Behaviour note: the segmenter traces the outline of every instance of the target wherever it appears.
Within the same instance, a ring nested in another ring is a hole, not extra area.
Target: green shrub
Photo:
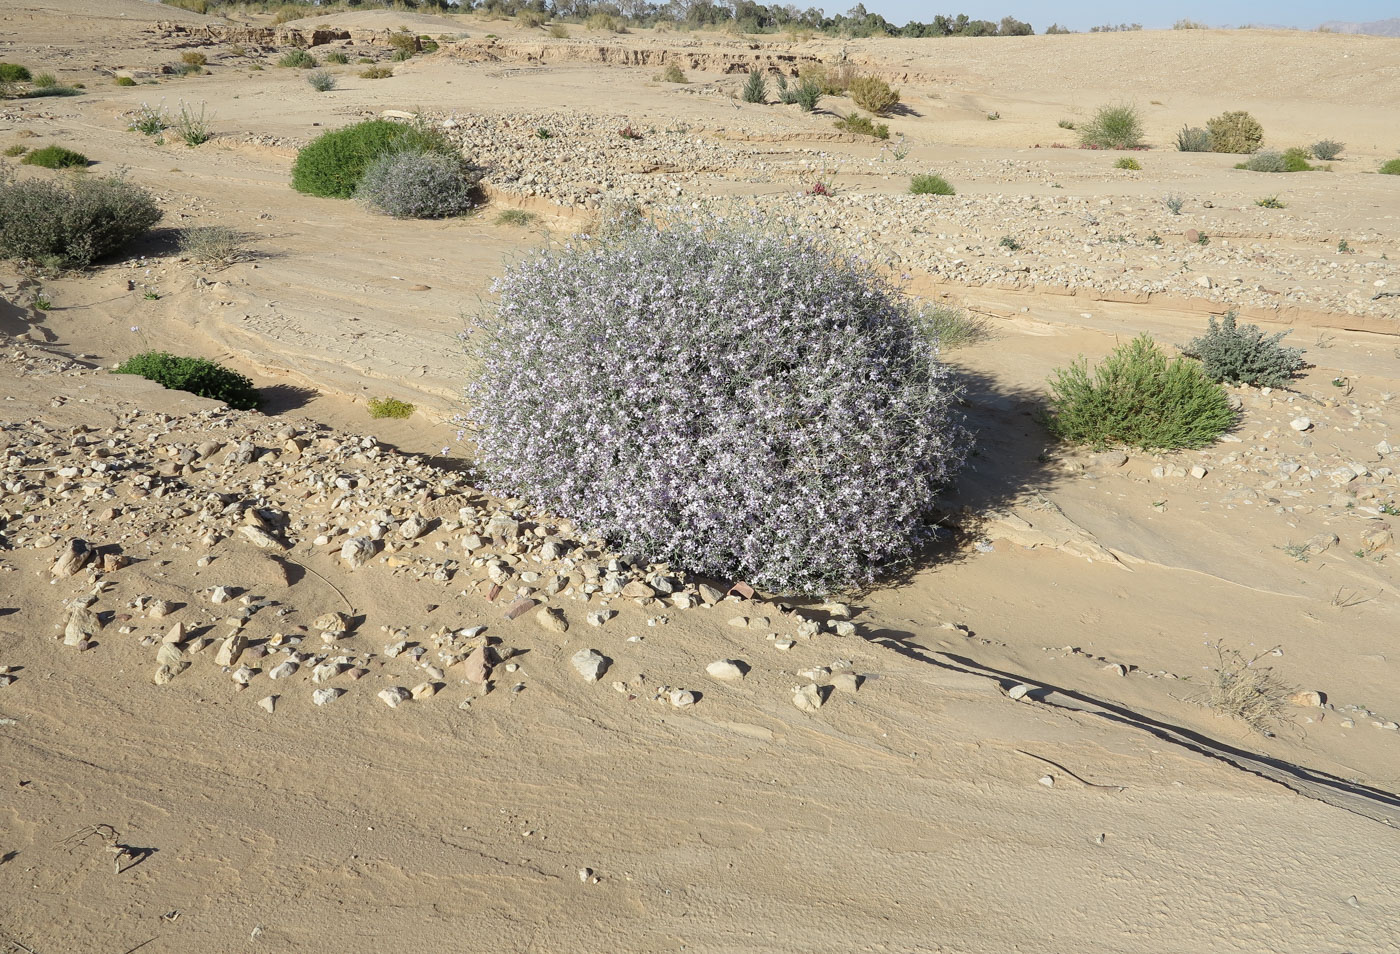
[[[435,53],[440,48],[437,42],[425,36],[419,38],[420,42],[420,51],[427,54]]]
[[[195,51],[188,51],[182,54],[181,59],[184,64],[199,67],[204,67],[207,63],[207,57],[204,53]]]
[[[1400,175],[1400,158],[1385,161],[1378,169],[1379,174],[1396,175]]]
[[[314,56],[305,50],[298,48],[290,51],[278,60],[277,64],[279,67],[308,69],[315,68],[318,64]]]
[[[51,73],[41,73],[34,76],[33,81],[33,86],[37,89],[50,89],[59,85],[56,76]]]
[[[405,32],[396,32],[389,35],[389,43],[392,49],[398,52],[405,52],[410,56],[419,51],[419,41],[416,35]]]
[[[165,352],[150,351],[132,356],[118,367],[114,373],[139,375],[168,389],[184,391],[203,397],[222,401],[232,408],[243,410],[257,409],[261,404],[261,398],[248,377],[206,359],[172,355]]]
[[[1076,127],[1075,121],[1068,119],[1060,119],[1057,124],[1059,128],[1067,130],[1074,130]]]
[[[1213,151],[1220,153],[1247,154],[1256,152],[1262,144],[1264,136],[1262,127],[1247,111],[1230,111],[1213,118],[1207,122],[1207,129],[1211,137]]]
[[[821,82],[811,78],[803,78],[794,84],[789,84],[786,78],[780,74],[777,79],[778,94],[780,101],[785,104],[798,104],[804,112],[813,112],[823,93]]]
[[[1178,151],[1187,152],[1214,152],[1212,135],[1208,130],[1197,127],[1184,126],[1178,134],[1176,143]]]
[[[1078,129],[1081,147],[1099,149],[1133,149],[1141,147],[1143,130],[1137,107],[1129,104],[1101,106],[1090,121]]]
[[[359,77],[367,79],[379,79],[388,78],[393,76],[393,71],[392,67],[377,65],[368,68],[360,72]]]
[[[381,155],[366,170],[356,190],[356,197],[377,211],[399,218],[441,218],[459,215],[471,210],[475,204],[474,190],[482,175],[460,156],[440,152],[395,150]]]
[[[1263,150],[1253,155],[1246,161],[1236,164],[1235,168],[1248,171],[1271,173],[1282,173],[1287,171],[1283,154],[1275,150]]]
[[[950,196],[955,194],[955,189],[941,176],[934,174],[923,174],[912,177],[910,188],[911,193],[921,195],[933,195]]]
[[[68,97],[81,95],[80,89],[74,86],[60,85],[53,85],[42,87],[35,87],[22,95],[23,98],[58,97]]]
[[[1284,331],[1267,336],[1255,325],[1237,325],[1235,311],[1225,313],[1219,325],[1214,317],[1208,318],[1208,331],[1182,348],[1184,354],[1200,360],[1204,374],[1212,381],[1266,387],[1281,388],[1303,365],[1301,349],[1283,347],[1280,343],[1290,332]]]
[[[329,64],[344,65],[349,62],[348,57],[344,52],[338,51],[333,51],[324,55],[324,62]]]
[[[22,181],[0,179],[0,258],[35,262],[51,268],[82,268],[101,257],[118,251],[158,222],[162,214],[150,193],[120,176],[106,177],[65,177],[65,181],[27,179]]]
[[[7,157],[13,158],[24,155],[28,151],[28,147],[18,143],[15,143],[5,149],[3,154]]]
[[[1321,161],[1330,161],[1336,159],[1345,148],[1343,143],[1328,139],[1324,139],[1313,143],[1310,148],[1310,152],[1313,157]]]
[[[414,54],[412,51],[404,49],[397,49],[391,54],[390,59],[393,62],[402,62],[412,58]]]
[[[849,82],[848,92],[854,103],[859,107],[875,115],[883,115],[900,102],[899,90],[891,87],[884,80],[871,76],[857,76]]]
[[[672,62],[667,64],[665,68],[657,78],[659,81],[678,84],[687,84],[688,80],[684,72],[678,64]]]
[[[367,404],[367,408],[371,417],[375,419],[391,418],[396,419],[405,419],[411,417],[416,409],[414,404],[394,398],[386,397],[374,397]]]
[[[344,198],[352,197],[369,166],[382,156],[394,152],[415,151],[457,155],[457,151],[442,133],[422,126],[398,123],[389,120],[373,119],[325,133],[299,151],[292,173],[292,185],[297,191],[316,196]]]
[[[1256,200],[1255,204],[1260,207],[1271,209],[1281,209],[1286,208],[1286,203],[1280,200],[1277,195],[1273,195],[1262,198]]]
[[[114,81],[114,85],[121,87],[132,87],[137,85],[135,80],[131,77],[125,76],[119,76]]]
[[[1047,421],[1052,433],[1063,440],[1100,446],[1121,444],[1148,450],[1203,447],[1213,442],[1230,427],[1235,418],[1224,389],[1205,375],[1200,364],[1180,356],[1170,361],[1146,334],[1118,347],[1090,373],[1087,360],[1081,358],[1066,368],[1056,370],[1050,380],[1051,414]]]
[[[0,83],[30,82],[32,78],[30,70],[22,65],[0,62]]]
[[[767,83],[765,74],[759,68],[751,68],[748,73],[746,82],[742,92],[742,97],[745,102],[757,104],[765,103],[767,98]]]
[[[887,140],[890,136],[888,124],[876,124],[869,118],[853,112],[847,116],[834,122],[835,127],[841,130],[862,135],[871,136],[878,139]]]
[[[307,83],[315,90],[319,92],[324,92],[332,90],[336,87],[336,77],[322,69],[316,69],[307,74]]]
[[[525,226],[534,222],[538,218],[534,213],[518,209],[507,209],[500,212],[496,218],[496,223],[502,225]]]
[[[1284,172],[1298,172],[1315,171],[1316,167],[1308,163],[1308,152],[1300,147],[1292,147],[1283,152]]]
[[[524,9],[515,14],[518,25],[525,28],[537,28],[543,26],[548,18],[545,13],[529,9]]]
[[[197,113],[190,105],[181,102],[178,116],[172,121],[171,126],[177,137],[191,147],[200,145],[210,140],[213,136],[211,125],[212,117],[206,117],[206,105],[202,103]]]
[[[85,155],[58,145],[52,145],[30,152],[20,161],[24,164],[40,166],[51,169],[84,168],[89,165],[89,160]]]
[[[1114,168],[1135,171],[1141,171],[1142,167],[1136,159],[1129,157],[1124,157],[1117,160],[1114,165]]]

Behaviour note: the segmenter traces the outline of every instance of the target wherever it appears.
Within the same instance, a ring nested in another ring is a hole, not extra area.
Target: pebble
[[[414,687],[411,691],[412,698],[416,701],[420,701],[432,697],[438,690],[437,684],[430,682],[424,682]]]
[[[1292,705],[1302,707],[1310,707],[1314,708],[1322,706],[1324,701],[1322,694],[1316,691],[1306,690],[1302,690],[1291,693],[1287,698],[1287,702]]]
[[[689,691],[678,689],[674,689],[669,694],[669,700],[672,706],[679,708],[683,708],[691,706],[695,704],[697,700],[695,694]]]
[[[257,705],[268,713],[273,713],[275,709],[276,703],[280,697],[276,695],[270,695],[260,700]]]
[[[802,711],[814,712],[824,705],[825,698],[820,687],[813,683],[799,688],[794,691],[793,700],[794,705]]]
[[[410,700],[412,696],[411,692],[406,688],[398,686],[393,686],[384,689],[377,693],[377,697],[390,708],[396,708],[403,703]]]
[[[1290,426],[1294,431],[1303,432],[1308,430],[1313,426],[1313,422],[1306,416],[1294,418],[1290,422]]]
[[[562,610],[554,607],[542,607],[536,615],[536,620],[542,628],[548,631],[560,634],[567,632],[569,624]]]
[[[719,660],[709,664],[706,668],[707,674],[716,679],[727,681],[741,680],[744,678],[746,666],[742,662],[735,660]]]
[[[270,679],[275,680],[290,677],[298,671],[299,665],[296,661],[288,659],[284,661],[271,669],[268,674]]]
[[[52,565],[51,570],[51,576],[60,579],[70,577],[84,568],[93,558],[94,552],[85,540],[78,538],[73,538],[64,547]]]
[[[1008,690],[1008,695],[1011,699],[1019,701],[1027,696],[1030,692],[1034,691],[1035,687],[1024,684],[1019,684]]]

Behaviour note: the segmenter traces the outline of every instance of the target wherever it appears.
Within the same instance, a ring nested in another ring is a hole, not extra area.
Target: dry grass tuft
[[[1274,651],[1266,650],[1251,658],[1247,658],[1239,652],[1217,643],[1218,666],[1214,672],[1207,704],[1216,711],[1240,719],[1256,731],[1268,735],[1281,718],[1288,700],[1294,689],[1273,673],[1272,667],[1259,665],[1261,659]]]

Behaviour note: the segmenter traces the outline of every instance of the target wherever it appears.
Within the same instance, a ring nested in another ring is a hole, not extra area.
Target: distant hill
[[[1331,32],[1353,34],[1360,34],[1389,37],[1400,37],[1400,18],[1391,18],[1383,20],[1361,23],[1353,23],[1338,21],[1330,21],[1322,24],[1320,28]]]

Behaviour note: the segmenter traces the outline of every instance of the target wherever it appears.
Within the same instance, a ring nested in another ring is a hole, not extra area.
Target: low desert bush
[[[440,218],[461,215],[475,206],[475,189],[482,175],[459,156],[430,151],[394,151],[381,156],[368,166],[356,190],[356,197],[376,211],[398,218]]]
[[[247,258],[249,254],[247,233],[226,226],[204,226],[184,229],[180,231],[179,244],[180,251],[195,261],[208,265],[226,266]]]
[[[318,92],[326,92],[334,89],[337,85],[335,76],[322,69],[317,69],[308,73],[306,77],[309,86]]]
[[[344,52],[338,51],[333,51],[324,55],[323,60],[326,64],[344,65],[349,62],[348,56]]]
[[[1058,128],[1068,130],[1072,130],[1076,129],[1076,124],[1073,120],[1067,119],[1060,119],[1057,124]]]
[[[801,78],[796,82],[790,84],[784,76],[779,75],[777,79],[778,96],[780,101],[785,104],[797,104],[805,112],[812,112],[815,108],[823,94],[822,87],[817,80],[809,78]]]
[[[1051,399],[1050,429],[1059,439],[1096,446],[1125,445],[1148,450],[1202,447],[1214,442],[1235,420],[1225,390],[1206,376],[1199,363],[1180,356],[1170,361],[1148,335],[1142,335],[1118,347],[1091,372],[1083,357],[1066,368],[1057,369],[1050,379]]]
[[[45,72],[36,74],[33,79],[32,84],[35,88],[40,90],[53,88],[59,85],[57,78],[54,74]]]
[[[516,15],[516,21],[521,27],[530,28],[537,28],[542,26],[547,22],[548,18],[547,14],[539,11],[528,9],[522,9]]]
[[[1260,662],[1273,651],[1267,650],[1249,658],[1238,651],[1215,645],[1219,660],[1209,686],[1208,706],[1218,712],[1241,720],[1258,732],[1268,734],[1285,712],[1288,698],[1295,690]]]
[[[620,18],[604,12],[597,12],[588,16],[584,22],[585,28],[591,31],[603,31],[615,33],[627,33],[625,25]]]
[[[441,132],[421,126],[376,119],[360,122],[322,135],[300,150],[292,170],[292,185],[298,192],[325,197],[349,198],[354,196],[367,168],[382,156],[395,152],[432,152],[450,156],[460,155],[456,149]]]
[[[942,177],[935,174],[923,174],[912,177],[910,188],[910,193],[921,195],[928,194],[946,196],[955,195],[955,189]]]
[[[505,209],[498,214],[495,220],[498,225],[526,226],[536,221],[537,217],[534,213],[518,209]]]
[[[133,87],[137,85],[135,80],[131,77],[127,76],[120,76],[115,78],[114,85],[121,87]]]
[[[1272,195],[1255,200],[1256,206],[1269,209],[1281,209],[1286,208],[1286,204],[1276,195]]]
[[[1087,148],[1108,149],[1133,149],[1142,147],[1142,124],[1137,108],[1130,104],[1101,106],[1089,121],[1078,128],[1080,145]]]
[[[30,82],[32,78],[31,72],[27,67],[17,64],[0,62],[0,83]]]
[[[1293,147],[1283,151],[1284,172],[1298,172],[1315,171],[1317,167],[1312,166],[1308,161],[1308,152],[1300,147]]]
[[[857,76],[849,82],[848,93],[857,106],[875,115],[883,115],[900,102],[899,90],[891,87],[884,81],[874,76]]]
[[[808,64],[801,67],[800,77],[805,80],[810,80],[819,84],[821,93],[831,96],[846,95],[852,83],[860,75],[852,64],[841,64],[834,67],[828,67],[823,64]]]
[[[318,64],[314,56],[305,50],[298,48],[290,51],[277,61],[278,67],[309,69],[315,68]]]
[[[1247,111],[1230,111],[1213,118],[1207,122],[1207,129],[1211,137],[1213,151],[1220,153],[1249,154],[1258,151],[1262,144],[1264,136],[1262,126]]]
[[[834,122],[835,128],[852,133],[869,136],[886,141],[890,134],[888,124],[876,124],[869,118],[853,112],[846,116]]]
[[[549,36],[556,39],[561,39],[569,37],[568,29],[562,24],[555,23],[550,25],[547,31]]]
[[[193,66],[202,67],[206,66],[208,61],[207,57],[204,53],[196,51],[187,51],[181,55],[182,63]]]
[[[1400,158],[1388,160],[1381,165],[1378,170],[1379,174],[1396,175],[1400,175]]]
[[[587,221],[582,231],[589,238],[607,242],[616,240],[620,236],[641,227],[648,222],[647,216],[636,202],[619,196],[613,196],[604,200],[599,209]]]
[[[1235,168],[1248,171],[1270,173],[1282,173],[1286,171],[1283,154],[1275,150],[1263,150],[1256,153],[1246,160],[1236,164]]]
[[[390,34],[389,39],[389,45],[396,52],[406,53],[410,56],[419,51],[420,47],[418,36],[408,32],[401,31]]]
[[[1284,331],[1267,335],[1254,324],[1238,325],[1236,313],[1232,311],[1226,313],[1218,324],[1214,317],[1209,318],[1207,331],[1182,348],[1183,353],[1199,360],[1206,377],[1213,381],[1262,387],[1281,388],[1303,365],[1302,350],[1283,346],[1281,342],[1290,332]]]
[[[510,268],[496,284],[496,309],[475,317],[468,336],[473,363],[468,414],[481,466],[492,491],[526,498],[643,560],[665,561],[679,569],[783,592],[829,592],[870,583],[882,566],[911,557],[939,489],[955,473],[971,442],[955,418],[956,388],[909,304],[872,266],[829,250],[795,230],[705,219],[678,222],[666,230],[646,222],[611,239],[546,249]]]
[[[406,419],[412,416],[416,409],[415,405],[395,398],[387,397],[375,397],[368,401],[367,406],[371,418],[378,419],[390,418],[395,419]]]
[[[991,334],[987,319],[955,306],[942,304],[925,305],[917,310],[916,317],[920,325],[937,343],[941,351],[948,351],[989,338]]]
[[[1177,136],[1176,144],[1178,151],[1187,152],[1214,152],[1213,137],[1209,131],[1198,127],[1184,126]]]
[[[392,52],[390,58],[391,62],[403,62],[413,57],[413,51],[406,49],[397,49]]]
[[[656,77],[659,81],[678,84],[685,84],[689,82],[684,72],[678,64],[673,62],[667,64],[664,70]]]
[[[4,156],[12,158],[24,155],[28,151],[28,147],[18,143],[15,143],[5,149],[3,153]]]
[[[23,164],[39,166],[51,169],[86,168],[89,164],[89,160],[85,155],[58,145],[52,145],[29,152],[21,161]]]
[[[65,181],[0,178],[0,258],[32,262],[49,269],[84,268],[98,258],[117,252],[156,223],[163,215],[149,192],[120,176],[104,177],[65,177]]]
[[[1173,215],[1180,215],[1184,206],[1184,200],[1182,196],[1174,194],[1168,194],[1162,197],[1163,206]]]
[[[751,68],[748,73],[746,82],[742,90],[742,97],[745,102],[757,104],[765,103],[767,98],[767,81],[764,72],[757,68]]]
[[[379,79],[388,78],[393,76],[393,68],[388,66],[376,65],[361,71],[358,76],[367,79]]]
[[[1118,169],[1134,171],[1141,171],[1142,167],[1136,159],[1129,157],[1124,157],[1117,160],[1114,164],[1114,168]]]
[[[1345,145],[1340,142],[1328,139],[1324,139],[1313,143],[1309,149],[1311,156],[1321,161],[1330,161],[1335,159],[1344,151]]]
[[[261,398],[248,377],[206,359],[174,355],[164,352],[149,351],[130,357],[118,367],[114,373],[139,375],[168,389],[183,391],[207,398],[222,401],[232,408],[243,410],[255,409],[261,405]]]

